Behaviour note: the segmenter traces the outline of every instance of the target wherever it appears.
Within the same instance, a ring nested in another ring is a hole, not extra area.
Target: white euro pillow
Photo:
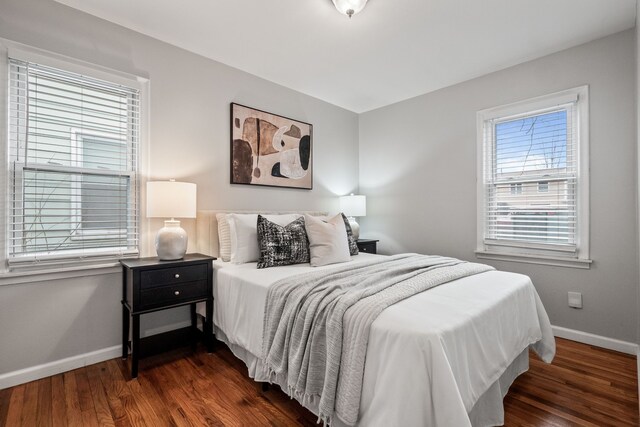
[[[257,262],[260,254],[258,241],[257,226],[257,222],[258,214],[228,214],[227,219],[229,223],[231,245],[230,262],[236,264],[241,264],[251,262]],[[270,221],[284,227],[302,216],[299,214],[285,214],[281,215],[261,215]]]
[[[339,214],[325,221],[321,219],[305,214],[305,227],[310,246],[310,264],[314,267],[350,261],[351,259],[346,229],[342,215]]]
[[[216,216],[218,226],[219,248],[219,255],[222,260],[226,262],[230,262],[231,250],[231,244],[230,225],[228,219],[229,214],[223,213],[217,213]]]

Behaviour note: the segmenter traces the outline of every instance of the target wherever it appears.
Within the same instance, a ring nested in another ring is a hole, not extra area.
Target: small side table
[[[377,242],[379,242],[379,240],[367,239],[358,239],[357,242],[358,250],[361,252],[375,254],[377,253]]]
[[[213,262],[216,258],[199,254],[187,254],[182,260],[162,261],[156,257],[121,260],[123,276],[123,297],[122,302],[123,330],[123,359],[127,359],[129,346],[129,322],[132,317],[131,363],[131,377],[136,378],[138,374],[138,367],[140,340],[140,315],[186,305],[191,305],[191,328],[195,337],[197,328],[196,302],[206,302],[206,316],[203,328],[207,350],[211,353],[213,342],[213,295],[212,291],[213,279]]]

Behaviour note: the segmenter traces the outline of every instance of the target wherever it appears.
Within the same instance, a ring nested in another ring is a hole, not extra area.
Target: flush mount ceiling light
[[[332,0],[337,10],[342,13],[345,14],[351,18],[355,14],[359,13],[365,6],[368,0]]]

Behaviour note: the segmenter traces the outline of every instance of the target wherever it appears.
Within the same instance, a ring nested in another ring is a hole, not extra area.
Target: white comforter
[[[414,296],[387,308],[373,323],[368,346],[359,419],[360,426],[471,426],[469,414],[480,397],[491,388],[500,390],[499,378],[509,369],[518,371],[511,375],[511,379],[527,367],[526,360],[521,356],[531,343],[545,361],[550,362],[555,353],[555,343],[547,315],[529,278],[520,274],[491,271],[451,282]],[[236,265],[215,261],[214,324],[233,348],[241,347],[257,359],[261,356],[264,307],[268,287],[278,279],[313,269],[307,264],[257,270],[255,263]],[[502,407],[499,399],[500,408],[484,408],[474,421],[482,425],[498,425],[502,423]],[[353,258],[353,262],[377,255],[361,254]],[[253,376],[260,380],[259,367],[253,366]]]

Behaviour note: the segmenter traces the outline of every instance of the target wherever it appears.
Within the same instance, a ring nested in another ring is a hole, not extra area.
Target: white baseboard
[[[122,346],[115,346],[82,354],[11,372],[0,374],[0,390],[6,388],[51,376],[118,357],[122,355]],[[188,320],[172,324],[146,330],[141,333],[141,338],[143,338],[176,329],[187,327],[191,325],[191,321]]]
[[[36,380],[86,366],[115,358],[121,356],[122,347],[118,345],[103,349],[19,370],[0,375],[0,389],[8,388],[17,385]],[[640,373],[640,349],[637,344],[584,332],[557,326],[551,326],[555,336],[583,343],[638,356],[638,370]],[[190,326],[190,320],[173,324],[151,329],[144,332],[145,337],[161,333],[178,328]]]
[[[639,348],[637,355],[637,372],[638,384],[638,388],[639,404],[640,402],[640,350]],[[640,407],[639,405],[639,409],[640,411]]]
[[[119,345],[86,353],[31,367],[7,373],[0,375],[0,389],[8,388],[14,386],[58,374],[111,359],[118,357],[122,355],[122,346]]]
[[[122,356],[122,346],[117,345],[111,347],[61,359],[28,368],[22,369],[4,374],[0,374],[0,390],[22,384],[59,374],[65,372],[102,362]],[[184,321],[145,330],[139,335],[143,338],[177,329],[184,328],[191,326],[191,320]]]
[[[604,348],[617,351],[628,354],[634,355],[638,355],[639,349],[638,345],[634,343],[615,339],[580,331],[557,326],[552,326],[554,336]]]

